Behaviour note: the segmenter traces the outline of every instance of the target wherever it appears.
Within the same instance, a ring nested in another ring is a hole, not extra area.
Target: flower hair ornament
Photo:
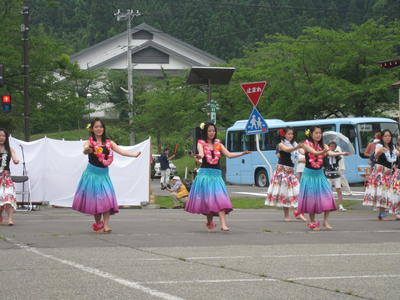
[[[283,137],[285,134],[285,130],[283,129],[279,129],[278,132],[279,136]]]
[[[308,137],[312,134],[311,133],[310,129],[306,129],[308,130],[304,130],[306,131],[304,132],[307,137]]]
[[[204,130],[205,126],[205,123],[204,122],[200,124],[199,127],[201,130]]]
[[[87,130],[90,131],[91,131],[92,127],[91,128],[91,123],[88,123],[86,127]]]

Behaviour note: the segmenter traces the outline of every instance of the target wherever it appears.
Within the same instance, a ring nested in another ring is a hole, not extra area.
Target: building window
[[[153,40],[153,34],[149,32],[144,30],[141,30],[132,34],[132,39],[137,40]]]
[[[162,52],[152,47],[148,47],[144,49],[133,54],[133,63],[138,64],[136,63],[149,64],[168,64],[169,62],[169,55]]]

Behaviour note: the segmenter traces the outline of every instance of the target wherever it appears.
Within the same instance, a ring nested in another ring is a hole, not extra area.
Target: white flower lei
[[[295,150],[291,152],[291,159],[294,164],[296,164],[299,158],[299,151],[297,150]],[[293,144],[286,139],[284,139],[283,144],[288,147],[291,148],[296,147],[298,145],[297,142],[293,142]]]
[[[390,151],[384,152],[384,156],[385,155],[388,162],[391,163],[395,162],[397,159],[397,151],[393,146],[392,151]],[[381,148],[384,146],[380,144],[377,144],[376,146],[376,150],[377,148]]]
[[[7,153],[3,153],[2,155],[2,159],[0,167],[0,172],[1,174],[6,166],[7,162]]]

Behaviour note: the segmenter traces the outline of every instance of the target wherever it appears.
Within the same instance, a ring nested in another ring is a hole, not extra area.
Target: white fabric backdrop
[[[26,167],[31,183],[32,201],[37,202],[47,201],[52,205],[71,207],[74,195],[81,176],[88,163],[88,156],[83,154],[83,145],[85,141],[64,141],[45,138],[32,142],[26,142],[10,137],[10,145],[15,151],[20,161],[19,165],[10,164],[11,174],[17,176],[22,174],[23,167],[22,163],[23,159],[20,145],[22,145],[25,156]],[[149,175],[150,153],[150,139],[134,146],[120,146],[133,153],[140,151],[143,153],[137,158],[125,157],[115,153],[113,162],[110,167],[110,176],[116,192],[117,200],[119,205],[140,205],[141,201],[149,201]],[[22,184],[15,183],[17,191],[21,189]]]

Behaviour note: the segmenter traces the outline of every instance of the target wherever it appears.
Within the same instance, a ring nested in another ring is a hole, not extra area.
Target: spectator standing
[[[169,152],[169,148],[165,148],[158,160],[160,164],[160,169],[161,177],[160,182],[162,191],[166,188],[169,183],[171,170],[169,165],[169,161],[176,157],[174,153],[172,156],[168,157]]]
[[[375,152],[376,145],[381,141],[381,132],[376,132],[374,136],[374,140],[370,143],[367,146],[364,152],[364,156],[368,158]]]

